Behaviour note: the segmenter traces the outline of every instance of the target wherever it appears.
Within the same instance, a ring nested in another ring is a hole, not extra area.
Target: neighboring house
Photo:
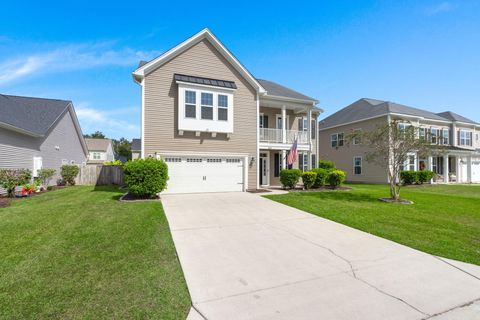
[[[132,139],[131,148],[132,156],[132,160],[139,159],[141,155],[141,139]]]
[[[94,138],[87,138],[85,139],[87,146],[89,152],[87,164],[102,164],[108,161],[113,161],[115,158],[112,141],[110,139]]]
[[[59,177],[60,167],[64,164],[80,164],[85,163],[88,152],[74,108],[71,101],[16,96],[0,94],[0,168],[18,169],[23,168],[31,169],[35,178],[40,168],[51,168],[56,170],[56,176],[50,181],[54,184]]]
[[[322,158],[334,161],[339,168],[347,172],[347,180],[356,182],[387,183],[387,175],[384,168],[366,161],[365,156],[369,146],[362,145],[360,141],[352,141],[348,145],[345,140],[347,135],[357,130],[364,131],[371,131],[378,125],[385,125],[394,120],[399,120],[403,126],[413,125],[419,128],[419,136],[429,140],[432,146],[431,153],[422,158],[413,150],[403,170],[421,170],[430,169],[437,174],[436,182],[459,182],[463,183],[480,182],[480,124],[452,112],[435,113],[391,102],[365,98],[357,101],[321,121],[319,125],[319,154]]]
[[[274,82],[256,79],[209,30],[205,29],[182,43],[149,62],[142,62],[132,76],[142,88],[142,129],[140,157],[163,157],[169,167],[168,193],[196,192],[243,191],[270,185],[279,185],[279,171],[286,166],[286,155],[296,137],[298,140],[299,160],[293,165],[307,171],[317,163],[317,119],[322,110],[316,108],[318,101]]]

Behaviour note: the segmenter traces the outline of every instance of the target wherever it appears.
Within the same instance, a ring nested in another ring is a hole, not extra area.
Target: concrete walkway
[[[439,258],[263,198],[257,195],[244,193],[165,195],[162,200],[195,309],[190,314],[189,319],[364,319],[370,320],[381,319],[480,319],[480,267]]]

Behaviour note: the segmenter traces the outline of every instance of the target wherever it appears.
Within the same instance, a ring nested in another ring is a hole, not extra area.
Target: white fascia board
[[[194,45],[203,39],[208,39],[215,47],[243,76],[258,92],[262,94],[266,92],[266,91],[254,77],[250,73],[216,37],[211,32],[207,27],[201,31],[158,57],[154,59],[137,69],[133,72],[134,80],[136,75],[140,80],[149,73],[160,66]]]
[[[277,96],[272,95],[268,95],[268,93],[267,93],[262,97],[265,99],[269,99],[277,101],[281,101],[294,102],[303,104],[307,104],[312,107],[313,107],[320,102],[316,100],[298,99],[289,97]]]
[[[24,129],[19,128],[3,122],[0,122],[0,127],[13,131],[26,135],[33,137],[42,137],[44,136]]]
[[[259,145],[259,149],[262,150],[290,150],[292,146],[293,143],[276,143],[260,142]],[[298,143],[297,148],[300,151],[310,151],[310,144],[302,144]]]

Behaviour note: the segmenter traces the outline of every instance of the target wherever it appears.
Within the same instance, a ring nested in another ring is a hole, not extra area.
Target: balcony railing
[[[283,143],[283,129],[260,128],[260,142],[275,143]],[[309,142],[308,136],[308,132],[304,131],[292,130],[286,130],[286,143],[293,143],[296,137],[298,138],[298,144],[308,144]]]

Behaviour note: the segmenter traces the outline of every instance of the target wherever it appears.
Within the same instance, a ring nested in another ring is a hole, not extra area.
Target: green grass
[[[162,207],[160,202],[122,203],[117,200],[121,194],[116,187],[72,187],[25,199],[14,200],[11,207],[0,209],[0,319],[184,319],[189,309],[190,299]]]
[[[311,213],[370,233],[436,255],[480,265],[480,185],[446,185],[411,187],[401,189],[402,198],[414,201],[414,205],[403,205],[383,203],[377,200],[382,197],[389,197],[388,187],[384,185],[351,185],[352,190],[348,191],[320,192],[293,192],[283,195],[273,195],[265,197],[279,202]]]

